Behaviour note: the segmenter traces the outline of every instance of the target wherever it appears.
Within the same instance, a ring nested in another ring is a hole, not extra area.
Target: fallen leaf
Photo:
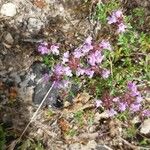
[[[2,81],[0,81],[0,90],[4,90],[5,87]]]
[[[81,102],[83,104],[87,103],[90,99],[92,97],[87,93],[81,93],[79,94],[78,94],[76,98],[75,97],[74,102]]]
[[[39,8],[41,9],[45,7],[46,5],[46,4],[45,0],[34,0],[33,3],[35,5]]]
[[[63,118],[61,118],[58,120],[58,124],[62,132],[67,132],[70,128],[69,122]]]
[[[9,98],[12,99],[16,99],[17,95],[18,95],[16,87],[11,87],[9,90]]]

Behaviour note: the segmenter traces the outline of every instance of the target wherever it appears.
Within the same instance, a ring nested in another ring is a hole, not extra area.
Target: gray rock
[[[34,88],[33,99],[33,103],[38,105],[39,104],[40,104],[45,96],[52,85],[52,81],[45,81],[44,76],[46,74],[50,74],[50,70],[47,66],[40,62],[36,62],[31,66],[29,74],[27,76],[25,81],[27,81],[28,87],[29,87],[33,86]],[[54,107],[58,107],[57,106],[61,107],[62,105],[63,104],[58,105],[59,93],[58,89],[54,88],[53,88],[47,97],[45,101],[44,105],[50,105]]]
[[[44,24],[41,20],[38,19],[33,17],[32,19],[32,17],[28,19],[28,30],[31,32],[35,31],[39,31],[42,27]]]
[[[42,63],[40,62],[36,62],[31,66],[30,73],[30,80],[28,80],[28,86],[34,86],[33,102],[36,104],[40,104],[43,99],[47,93],[48,91],[51,87],[53,83],[53,81],[45,81],[44,76],[44,74],[50,74],[50,69]],[[59,89],[54,86],[53,88],[47,97],[45,101],[45,105],[49,105],[55,108],[62,108],[64,104],[63,101],[61,94],[61,89]],[[79,87],[75,84],[71,84],[70,88],[68,88],[68,93],[69,93],[67,97],[66,98],[67,101],[72,102],[74,96],[77,95],[78,91],[79,91]],[[72,92],[69,92],[70,91]]]
[[[16,72],[14,72],[10,74],[10,78],[11,76],[18,85],[21,81],[20,75]]]
[[[144,121],[141,126],[140,133],[147,135],[149,134],[150,136],[150,118],[149,118],[145,120]]]

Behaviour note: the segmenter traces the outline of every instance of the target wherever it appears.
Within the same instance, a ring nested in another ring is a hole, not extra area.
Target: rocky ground
[[[73,138],[64,135],[64,132],[71,128],[73,119],[72,114],[77,111],[87,111],[93,108],[94,106],[90,96],[86,93],[77,94],[77,96],[74,100],[74,104],[73,106],[69,103],[62,104],[59,100],[59,93],[57,90],[53,90],[51,96],[54,101],[46,102],[47,105],[39,112],[36,119],[32,124],[24,136],[21,142],[15,144],[17,138],[18,138],[29,121],[37,108],[36,104],[39,104],[51,85],[51,83],[46,83],[42,82],[43,74],[50,72],[45,66],[40,63],[41,59],[37,51],[37,46],[40,41],[48,41],[60,43],[64,46],[62,50],[69,49],[77,45],[86,37],[90,34],[97,38],[100,36],[101,24],[97,21],[93,21],[92,16],[97,1],[73,0],[75,1],[65,0],[12,0],[14,1],[1,0],[0,5],[0,123],[3,123],[4,128],[7,130],[7,137],[6,141],[7,145],[5,148],[10,150],[17,149],[21,144],[24,146],[24,150],[33,147],[34,140],[43,144],[44,149],[49,150],[59,150],[63,149],[72,150],[90,150],[94,149],[101,150],[111,150],[110,146],[115,148],[113,149],[122,149],[122,147],[134,149],[136,148],[123,139],[116,137],[117,134],[121,134],[120,130],[122,125],[120,122],[104,119],[108,117],[104,114],[95,113],[94,126],[87,125],[89,122],[84,122],[87,126],[77,135]],[[148,0],[144,3],[137,1],[133,3],[128,2],[127,8],[130,10],[134,5],[141,5],[145,8],[149,15],[148,9],[150,4]],[[74,125],[74,129],[78,128],[78,126]],[[78,88],[73,87],[78,92]],[[98,121],[102,119],[103,123]],[[95,131],[99,128],[99,132]],[[106,137],[103,133],[105,131]],[[110,136],[107,136],[108,132]]]

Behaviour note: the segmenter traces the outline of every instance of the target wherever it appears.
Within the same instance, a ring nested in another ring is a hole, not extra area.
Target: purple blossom
[[[102,72],[102,77],[105,79],[109,77],[110,73],[110,71],[106,69],[105,68]]]
[[[85,72],[86,75],[90,77],[88,78],[92,78],[94,74],[94,71],[90,69],[86,69]]]
[[[90,44],[84,44],[82,48],[81,49],[84,55],[90,51],[92,48],[93,50],[93,46]]]
[[[92,37],[90,35],[89,37],[85,39],[85,44],[87,44],[91,45],[92,41]]]
[[[98,45],[103,49],[106,49],[111,51],[112,50],[111,43],[110,45],[109,41],[105,40],[101,40],[103,41]]]
[[[114,14],[117,18],[121,18],[123,16],[123,12],[120,10],[118,10],[114,12]]]
[[[66,67],[60,64],[58,64],[54,67],[54,71],[55,75],[59,76],[64,75],[71,77],[72,76],[72,72],[70,68],[71,67],[66,66],[68,67]]]
[[[136,84],[130,81],[128,83],[128,89],[130,92],[132,96],[138,96],[140,94],[138,90],[137,91],[137,87]]]
[[[55,45],[51,45],[50,50],[52,53],[52,54],[57,55],[59,55],[59,49],[58,51],[59,46]]]
[[[136,98],[136,103],[141,103],[143,100],[142,96],[139,94]]]
[[[100,51],[96,50],[98,51],[96,51],[92,53],[88,56],[88,62],[91,66],[95,66],[96,64],[100,64],[102,61],[104,57],[105,56],[102,56]]]
[[[57,64],[54,68],[54,71],[55,75],[56,75],[60,76],[64,74],[64,68],[61,64]]]
[[[109,111],[108,109],[108,113],[109,117],[112,117],[117,114],[117,110],[116,112],[112,107]]]
[[[80,48],[78,48],[74,50],[73,54],[75,58],[79,58],[83,56],[84,56]]]
[[[111,16],[109,17],[108,18],[108,24],[111,24],[116,23],[117,27],[118,27],[117,32],[118,33],[122,33],[126,31],[124,30],[128,27],[123,23],[122,17],[123,19],[123,14],[121,10],[116,10],[118,11],[113,12]]]
[[[128,27],[123,23],[120,23],[118,26],[117,33],[122,33],[126,31],[124,30]]]
[[[111,16],[109,17],[108,18],[108,24],[111,24],[119,22],[119,19],[123,17],[123,14],[121,10],[116,10],[118,11],[113,12]]]
[[[119,109],[121,112],[125,111],[127,107],[127,103],[120,102],[119,105]]]
[[[72,69],[71,71],[70,67],[66,66],[68,67],[65,67],[63,68],[64,74],[65,75],[69,77],[70,77],[74,74],[72,74]]]
[[[116,16],[113,15],[107,18],[108,20],[108,24],[112,24],[117,22],[117,20]]]
[[[57,80],[56,82],[55,80],[54,88],[56,88],[61,89],[63,85],[62,86],[62,81]]]
[[[142,115],[146,117],[150,117],[150,110],[146,109],[144,111],[143,109]]]
[[[97,100],[96,99],[95,104],[97,108],[102,106],[102,101],[101,100]]]
[[[84,54],[88,53],[92,48],[93,50],[92,41],[92,37],[90,35],[85,41],[81,48],[81,50],[83,53]]]
[[[85,72],[85,70],[79,67],[78,67],[76,71],[76,75],[79,76],[84,74]]]
[[[131,104],[130,109],[130,111],[135,112],[139,111],[141,106],[141,104],[138,104],[134,103],[136,104]]]
[[[63,56],[62,60],[62,64],[64,64],[69,61],[69,51],[68,51],[64,53]]]
[[[38,53],[39,51],[42,55],[47,54],[49,53],[48,44],[47,42],[43,42],[39,44],[41,45],[38,46]]]

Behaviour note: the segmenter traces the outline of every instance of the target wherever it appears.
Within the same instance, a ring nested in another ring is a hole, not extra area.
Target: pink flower
[[[81,49],[81,50],[83,53],[84,54],[88,53],[92,48],[93,50],[92,41],[92,37],[90,35],[85,41]]]
[[[107,18],[108,20],[108,24],[112,24],[117,22],[117,19],[115,15],[113,15]]]
[[[86,69],[85,72],[86,75],[90,77],[88,78],[92,78],[94,74],[94,71],[90,69]]]
[[[64,74],[64,68],[61,64],[57,64],[54,68],[54,72],[56,76],[57,74],[59,76]]]
[[[142,115],[146,117],[150,117],[150,110],[146,109],[142,112]]]
[[[96,100],[95,103],[97,108],[102,106],[101,103],[102,105],[102,101],[100,100]]]
[[[111,117],[112,117],[118,113],[112,108],[111,109],[107,111],[110,118]]]
[[[71,77],[73,74],[72,73],[72,69],[71,71],[70,67],[66,66],[68,67],[64,67],[63,69],[64,71],[64,75],[69,76],[67,77]]]
[[[84,74],[85,72],[85,70],[79,67],[78,67],[76,71],[76,75],[79,76]]]
[[[97,52],[96,50],[94,54],[95,58],[97,64],[101,63],[104,57],[105,56],[102,56],[100,51],[97,50]]]
[[[42,42],[44,43],[40,43],[40,45],[38,47],[38,52],[39,52],[44,55],[44,54],[48,54],[49,53],[48,44],[47,42]]]
[[[96,64],[95,54],[93,53],[89,55],[88,58],[88,62],[91,66],[95,66],[96,65],[95,62]]]
[[[64,64],[69,61],[69,51],[68,51],[64,53],[63,56],[62,60],[62,64]]]
[[[118,10],[114,12],[114,14],[117,18],[121,18],[123,16],[123,12],[120,10]]]
[[[59,46],[55,45],[51,45],[50,50],[52,53],[52,54],[59,55],[59,49],[58,51]]]
[[[136,84],[130,81],[128,83],[128,89],[130,92],[132,96],[138,96],[140,94],[138,90],[137,91],[137,87]]]
[[[61,89],[62,87],[63,86],[61,81],[57,80],[56,80],[54,85],[54,89],[55,88]]]
[[[90,36],[85,40],[85,44],[87,44],[91,45],[92,41],[92,37]]]
[[[102,41],[99,45],[102,49],[106,49],[111,51],[112,49],[110,44],[109,41],[103,40]]]
[[[124,23],[120,23],[118,26],[118,28],[117,33],[121,33],[125,32],[125,30],[127,27]]]
[[[141,104],[131,104],[130,109],[130,111],[135,112],[139,111],[141,106]]]
[[[120,102],[119,105],[119,109],[121,112],[125,111],[127,107],[127,103]]]
[[[88,56],[88,62],[91,66],[95,66],[96,64],[100,64],[102,61],[104,57],[105,56],[102,56],[100,51],[96,51],[92,53]]]
[[[93,50],[93,46],[90,44],[84,44],[82,48],[81,49],[84,55],[90,51],[92,48]]]
[[[79,58],[83,56],[84,56],[80,48],[78,48],[74,50],[73,54],[75,58]]]
[[[105,80],[106,79],[109,77],[110,73],[110,71],[106,69],[105,68],[102,72],[102,76]]]
[[[111,24],[119,22],[119,19],[123,17],[123,14],[121,10],[116,10],[118,11],[113,12],[111,16],[109,17],[108,18],[108,24]]]
[[[143,100],[144,99],[140,96],[142,95],[138,95],[136,98],[136,103],[141,103]]]

